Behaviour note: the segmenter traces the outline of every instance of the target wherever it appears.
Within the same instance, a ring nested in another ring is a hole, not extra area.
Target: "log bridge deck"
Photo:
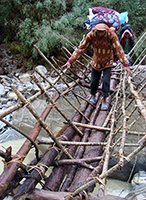
[[[144,124],[146,120],[146,112],[144,90],[146,83],[146,78],[140,79],[139,75],[144,73],[145,69],[140,67],[141,61],[146,57],[141,54],[131,67],[133,73],[133,77],[128,77],[121,64],[119,63],[112,69],[111,88],[111,94],[108,98],[108,111],[103,111],[100,109],[102,100],[100,89],[97,93],[97,101],[95,105],[90,103],[89,87],[90,81],[90,64],[91,58],[85,53],[81,60],[76,61],[72,68],[62,71],[60,67],[63,63],[52,56],[51,61],[46,58],[36,45],[34,47],[49,65],[52,72],[56,77],[55,82],[51,82],[39,72],[35,70],[48,85],[45,89],[33,73],[31,77],[39,88],[41,90],[26,100],[25,95],[18,90],[16,86],[11,86],[21,102],[0,113],[0,120],[18,131],[26,137],[26,141],[18,150],[17,154],[12,156],[12,147],[7,148],[5,152],[0,152],[1,157],[5,158],[5,167],[3,172],[0,177],[0,195],[2,200],[8,195],[12,195],[14,200],[20,199],[51,200],[64,199],[68,200],[73,199],[102,199],[105,190],[107,177],[117,170],[122,169],[125,164],[131,160],[145,147],[146,143],[145,132],[133,129],[133,127],[137,127],[137,122],[141,120]],[[25,106],[37,120],[31,133],[27,135],[3,119],[5,116]],[[48,123],[44,122],[52,109],[56,109],[62,117],[64,121],[63,127],[56,136]],[[41,115],[34,110],[31,103],[40,96],[44,96],[49,103]],[[61,108],[57,102],[61,99],[69,104],[74,110],[72,119],[68,118],[65,111]],[[25,166],[23,162],[31,148],[35,149],[34,159]],[[51,140],[38,140],[37,138],[41,129],[45,130]],[[133,56],[146,35],[145,33],[132,50]],[[112,167],[108,169],[109,160],[113,157],[117,157],[117,163]],[[62,83],[67,87],[63,92],[56,87],[57,82]],[[47,150],[43,153],[40,152],[39,147],[42,144],[48,145]],[[128,143],[128,136],[136,137],[138,142]],[[65,48],[62,49],[67,60],[71,53]],[[55,95],[53,98],[48,94],[51,89],[55,90]],[[131,148],[130,154],[125,154],[126,147]],[[93,193],[96,184],[99,184],[99,190]],[[70,94],[77,103],[73,103],[70,99]],[[49,176],[45,173],[51,168]],[[40,187],[37,188],[39,182]],[[114,152],[115,148],[117,153]]]

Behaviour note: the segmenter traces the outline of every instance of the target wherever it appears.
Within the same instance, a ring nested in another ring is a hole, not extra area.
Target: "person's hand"
[[[63,66],[61,66],[62,71],[63,70],[69,67],[70,67],[71,63],[70,65],[70,62],[67,61]]]
[[[125,66],[124,70],[127,71],[128,75],[132,77],[132,73],[129,66]]]

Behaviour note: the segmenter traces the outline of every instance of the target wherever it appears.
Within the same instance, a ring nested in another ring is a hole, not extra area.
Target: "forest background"
[[[39,63],[41,58],[39,56],[37,52],[33,47],[33,44],[36,44],[39,48],[48,58],[53,55],[58,56],[60,52],[63,45],[72,51],[69,44],[67,40],[71,42],[73,45],[78,46],[84,35],[85,35],[89,32],[87,30],[83,30],[83,23],[88,20],[87,16],[89,13],[89,8],[96,6],[100,6],[104,7],[111,8],[121,13],[121,12],[128,11],[128,17],[129,19],[128,24],[131,24],[134,34],[135,43],[141,36],[146,30],[146,1],[144,0],[100,0],[8,0],[1,0],[0,5],[0,44],[9,44],[10,48],[13,53],[19,53],[23,58],[27,58],[27,63],[25,64],[31,66],[34,61]],[[140,49],[137,51],[141,51],[141,47]]]

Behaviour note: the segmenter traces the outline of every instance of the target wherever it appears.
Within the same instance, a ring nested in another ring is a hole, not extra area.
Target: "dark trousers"
[[[102,86],[102,96],[105,97],[109,96],[110,92],[110,85],[111,71],[112,67],[108,67],[110,68],[105,68],[104,70],[96,70],[93,68],[92,67],[91,74],[91,85],[90,83],[91,94],[94,95],[96,94],[99,84],[99,82],[101,75],[102,71],[103,71]]]

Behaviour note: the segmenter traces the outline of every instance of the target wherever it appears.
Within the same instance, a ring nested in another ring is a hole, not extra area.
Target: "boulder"
[[[141,200],[145,200],[146,198],[146,172],[144,171],[140,171],[134,175],[132,180],[131,182],[133,189],[132,187],[132,191],[125,197],[128,198],[130,200],[134,199]]]

